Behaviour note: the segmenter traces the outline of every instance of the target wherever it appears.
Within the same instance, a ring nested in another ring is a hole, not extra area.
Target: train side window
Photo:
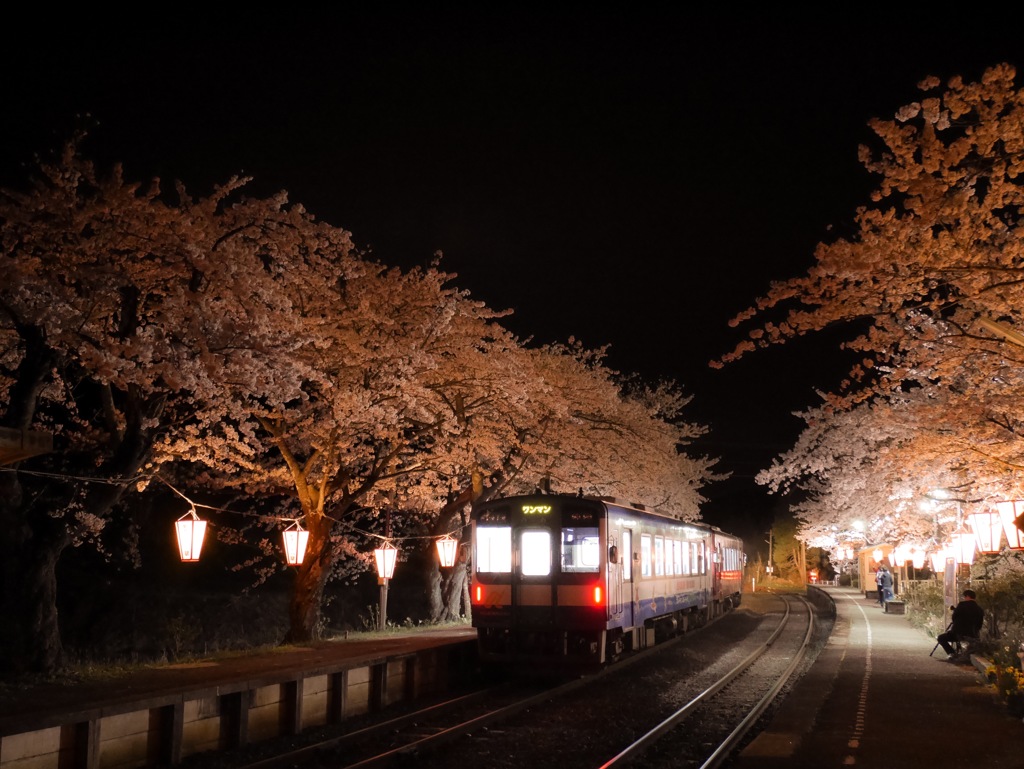
[[[652,539],[650,535],[645,534],[641,534],[641,577],[650,577],[652,565],[651,563],[652,545]]]
[[[475,562],[477,572],[490,573],[511,573],[512,553],[512,546],[511,527],[505,526],[478,526],[476,530],[476,547]]]
[[[655,536],[654,540],[655,550],[655,576],[663,576],[665,572],[665,545],[664,538],[660,536]]]
[[[673,573],[676,575],[680,575],[683,573],[682,568],[682,543],[678,540],[672,540],[672,551]]]
[[[597,573],[600,565],[599,532],[597,527],[564,527],[561,532],[561,568],[564,573]]]
[[[526,576],[545,576],[551,574],[551,533],[546,530],[525,530],[520,537],[521,559],[521,575]]]

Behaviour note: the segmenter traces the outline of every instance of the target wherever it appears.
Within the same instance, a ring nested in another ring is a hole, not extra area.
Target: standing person
[[[878,594],[879,605],[884,608],[886,600],[891,599],[893,582],[892,576],[886,567],[882,564],[876,574],[876,582]]]
[[[977,638],[980,634],[984,620],[984,611],[976,599],[976,592],[970,589],[965,589],[962,594],[963,598],[952,610],[952,619],[948,630],[937,637],[937,641],[947,653],[949,661],[954,661],[956,657],[955,651],[952,644],[968,638]]]

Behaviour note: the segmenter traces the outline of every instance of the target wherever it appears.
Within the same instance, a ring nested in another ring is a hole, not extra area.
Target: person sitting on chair
[[[947,654],[950,661],[956,658],[955,650],[953,644],[961,641],[966,638],[975,638],[979,636],[984,622],[984,612],[981,606],[977,603],[975,590],[965,589],[962,594],[964,598],[953,608],[952,619],[948,630],[937,637],[937,641]]]

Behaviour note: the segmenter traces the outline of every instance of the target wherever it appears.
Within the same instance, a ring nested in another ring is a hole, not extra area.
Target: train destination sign
[[[537,505],[529,504],[525,504],[521,507],[523,515],[545,515],[552,512],[552,506],[545,504]]]

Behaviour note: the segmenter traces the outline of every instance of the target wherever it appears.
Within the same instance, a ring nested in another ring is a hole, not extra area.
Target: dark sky
[[[721,458],[736,480],[709,489],[708,518],[741,531],[773,505],[751,477],[794,440],[801,424],[790,413],[815,401],[814,388],[833,386],[840,372],[834,337],[762,353],[719,372],[706,365],[741,338],[726,323],[776,280],[802,273],[831,224],[841,233],[872,183],[857,161],[857,145],[872,138],[866,122],[916,98],[915,84],[927,75],[976,77],[992,63],[1024,63],[1020,18],[985,6],[936,2],[897,14],[859,4],[855,13],[761,15],[643,10],[605,12],[577,3],[562,11],[403,10],[393,4],[366,11],[315,13],[286,8],[261,19],[207,11],[148,18],[56,16],[8,27],[0,61],[5,136],[0,151],[0,183],[16,183],[34,154],[55,149],[83,113],[91,116],[86,154],[101,162],[124,161],[129,178],[181,179],[197,195],[238,172],[253,176],[256,194],[285,189],[319,218],[347,229],[382,262],[403,266],[426,263],[442,250],[442,268],[458,274],[457,284],[494,308],[512,308],[511,328],[543,342],[576,336],[589,346],[611,345],[609,364],[618,370],[677,380],[692,397],[691,418],[712,428],[699,450]]]

